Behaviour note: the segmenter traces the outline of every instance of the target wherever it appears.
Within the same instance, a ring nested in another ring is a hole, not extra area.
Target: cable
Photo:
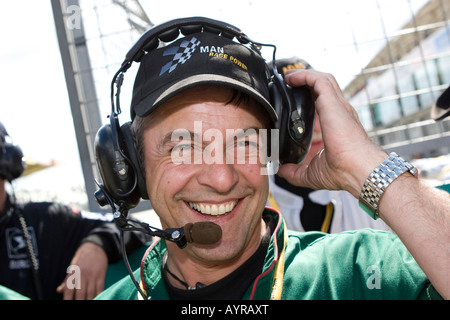
[[[121,227],[120,230],[120,241],[122,250],[122,257],[128,272],[133,283],[144,300],[148,300],[148,298],[139,285],[131,269],[127,255],[124,240],[124,231]]]
[[[13,211],[17,216],[23,232],[24,237],[26,244],[27,254],[30,260],[31,264],[31,269],[33,281],[35,287],[37,299],[39,300],[43,300],[43,293],[41,281],[40,282],[39,264],[31,239],[25,219],[22,214],[21,209],[17,205],[14,187],[10,181],[12,189],[12,205]]]

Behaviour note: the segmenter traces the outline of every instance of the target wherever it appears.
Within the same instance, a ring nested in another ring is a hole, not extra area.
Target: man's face
[[[253,103],[244,102],[239,105],[233,102],[227,104],[232,94],[231,90],[221,87],[207,87],[203,86],[185,91],[163,105],[150,115],[150,123],[143,135],[147,190],[153,207],[159,216],[163,227],[180,227],[190,222],[211,221],[222,227],[222,238],[218,243],[211,245],[189,245],[184,252],[206,262],[221,262],[230,261],[243,253],[246,248],[256,248],[261,242],[261,215],[268,196],[268,183],[267,176],[261,174],[262,165],[258,157],[257,137],[260,129],[265,128],[261,109]],[[229,133],[241,129],[245,132],[256,132],[256,134],[237,138],[227,136],[227,128]],[[227,154],[241,152],[246,151],[245,163],[241,164],[236,157],[230,158]],[[181,130],[190,132],[189,139],[173,138],[172,134]],[[173,155],[185,161],[173,161]]]

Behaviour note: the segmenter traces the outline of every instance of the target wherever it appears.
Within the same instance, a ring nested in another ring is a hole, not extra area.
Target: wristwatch
[[[416,177],[418,170],[411,164],[407,162],[401,157],[394,152],[391,152],[389,157],[373,170],[365,181],[361,192],[359,196],[359,206],[370,216],[375,220],[379,218],[378,213],[379,202],[384,192],[391,183],[398,177],[407,171]]]

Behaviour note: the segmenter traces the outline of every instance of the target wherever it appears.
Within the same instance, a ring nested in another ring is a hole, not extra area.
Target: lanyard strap
[[[271,295],[270,300],[281,300],[282,291],[283,285],[284,274],[285,254],[285,250],[287,245],[288,239],[288,235],[284,218],[281,215],[282,222],[284,226],[283,231],[284,237],[284,241],[283,248],[281,252],[275,267],[274,277],[273,279]],[[270,206],[281,213],[281,211],[274,197],[270,191],[269,192],[268,198]]]
[[[139,282],[139,287],[144,295],[145,295],[145,300],[147,300],[151,298],[147,296],[147,293],[143,285],[143,283],[141,279]],[[141,294],[140,293],[139,289],[137,293],[138,299],[139,300],[144,300],[144,296]]]
[[[326,214],[320,231],[325,233],[329,233],[330,229],[331,221],[333,216],[334,208],[333,204],[331,201],[326,207]]]
[[[275,199],[271,192],[269,191],[268,197],[270,208],[271,206],[274,210],[275,209],[281,213],[281,211],[278,205],[278,204]]]
[[[42,301],[43,297],[43,290],[41,282],[40,275],[39,262],[37,258],[30,234],[28,231],[28,227],[26,223],[25,219],[20,209],[16,207],[16,214],[18,218],[23,234],[26,246],[27,254],[30,260],[31,264],[31,271],[34,285],[37,299]]]
[[[284,233],[284,241],[283,248],[281,252],[275,267],[274,277],[273,280],[271,296],[270,300],[281,300],[282,291],[283,285],[284,274],[285,254],[287,244],[288,240],[288,233],[286,229],[285,224],[284,218],[281,219],[283,219],[282,223],[284,224],[283,235]]]

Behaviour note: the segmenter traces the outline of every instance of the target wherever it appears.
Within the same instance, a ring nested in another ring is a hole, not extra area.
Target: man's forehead
[[[209,86],[200,86],[191,88],[178,94],[166,102],[146,117],[150,122],[156,123],[170,117],[176,117],[177,115],[183,120],[188,120],[197,116],[203,115],[208,118],[232,116],[236,116],[234,109],[248,110],[249,113],[261,114],[262,107],[253,99],[240,92],[225,86]],[[222,108],[230,105],[231,108]],[[159,119],[159,121],[150,121],[152,120]]]
[[[163,112],[171,108],[184,107],[182,106],[193,104],[213,102],[218,102],[227,103],[233,96],[234,90],[229,87],[221,85],[202,85],[189,88],[179,93],[170,99],[154,111],[157,112]]]

